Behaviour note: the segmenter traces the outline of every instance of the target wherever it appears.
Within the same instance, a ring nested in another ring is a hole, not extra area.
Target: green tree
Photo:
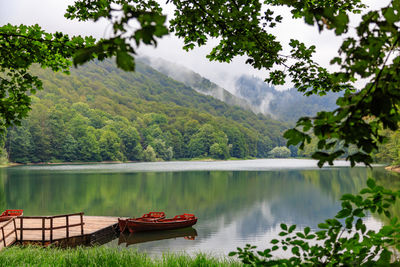
[[[102,159],[100,152],[100,148],[98,140],[96,137],[96,130],[91,126],[90,126],[85,129],[83,135],[79,136],[78,141],[78,159],[82,160],[83,161],[101,161]]]
[[[245,138],[243,134],[237,127],[229,126],[228,125],[223,127],[223,130],[225,134],[226,134],[228,138],[228,142],[231,146],[230,153],[229,153],[232,157],[243,158],[247,156],[249,154],[247,145],[245,141]]]
[[[172,147],[168,147],[164,141],[160,139],[156,138],[151,144],[151,147],[153,147],[156,153],[157,157],[157,158],[161,158],[164,160],[171,160],[173,157],[173,151]]]
[[[229,158],[229,153],[227,147],[218,143],[215,143],[210,146],[209,154],[214,158],[219,159],[225,159]]]
[[[207,156],[210,155],[210,148],[215,142],[219,145],[223,151],[228,151],[228,139],[225,133],[219,130],[215,129],[212,125],[208,124],[203,124],[200,128],[197,133],[193,135],[189,143],[188,148],[191,157]]]
[[[154,150],[150,144],[143,152],[143,160],[146,161],[151,162],[156,161],[156,154]]]
[[[79,160],[77,156],[78,152],[78,143],[71,134],[67,134],[66,138],[65,139],[62,144],[61,153],[59,153],[63,156],[59,158],[62,160],[71,162],[74,161]]]
[[[9,155],[10,161],[20,163],[27,163],[33,161],[30,157],[32,154],[33,145],[32,144],[32,137],[25,123],[18,127],[14,127],[10,129],[7,134],[8,136],[8,141],[6,144],[6,149]]]
[[[31,113],[32,117],[27,122],[28,127],[31,135],[32,144],[33,148],[31,156],[31,161],[36,162],[45,162],[53,159],[51,135],[50,131],[49,122],[49,115],[47,103],[39,103],[35,104],[34,108]]]
[[[290,157],[291,153],[291,151],[286,147],[274,147],[269,153],[270,156],[276,158],[286,158]]]
[[[115,132],[108,130],[101,130],[101,134],[98,142],[100,150],[100,153],[102,160],[111,161],[125,160],[124,159],[124,157],[120,150],[121,150],[121,140]]]
[[[171,132],[171,137],[169,141],[171,143],[173,151],[174,158],[178,158],[177,159],[186,157],[185,156],[185,149],[184,140],[182,134],[178,130],[174,129]]]
[[[52,149],[51,155],[55,158],[61,159],[64,155],[63,156],[64,151],[63,146],[64,142],[66,141],[67,127],[65,123],[65,114],[68,114],[68,109],[60,105],[56,105],[48,111],[49,115],[47,124],[50,143],[51,151]]]
[[[132,126],[130,122],[125,118],[120,118],[120,121],[114,121],[108,124],[106,128],[111,130],[117,133],[122,142],[121,147],[122,152],[128,160],[141,160],[142,156],[142,151],[143,151],[142,147],[140,143],[140,136],[136,128]]]

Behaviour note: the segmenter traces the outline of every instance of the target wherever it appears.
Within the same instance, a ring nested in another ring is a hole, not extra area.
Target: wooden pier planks
[[[37,229],[50,228],[51,224],[51,220],[47,219],[44,220],[38,219],[23,218],[23,233],[22,240],[23,242],[36,241],[44,241],[49,244],[51,238],[53,241],[82,236],[81,226],[69,227],[68,232],[66,228],[60,229],[53,229],[52,238],[50,236],[52,231],[48,230],[27,230],[24,228],[35,228]],[[118,217],[98,216],[83,216],[83,235],[90,235],[94,233],[113,226],[118,223]],[[65,226],[66,224],[66,217],[61,217],[52,219],[52,227]],[[68,225],[80,224],[80,216],[72,216],[68,218]],[[11,245],[15,240],[15,233],[6,239],[7,246]],[[13,225],[12,223],[3,228],[6,234],[13,230]],[[15,219],[16,227],[21,228],[21,219]],[[19,242],[21,234],[20,230],[17,230],[17,235]],[[0,245],[0,251],[4,246],[3,241]],[[1,222],[0,227],[2,226],[7,222]]]

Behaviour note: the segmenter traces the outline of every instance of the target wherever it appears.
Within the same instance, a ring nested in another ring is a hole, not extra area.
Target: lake
[[[139,216],[150,211],[165,211],[168,217],[183,213],[194,213],[200,220],[189,232],[178,233],[170,239],[128,245],[117,239],[105,245],[125,249],[136,249],[153,254],[165,252],[185,251],[191,253],[202,251],[216,255],[224,255],[247,243],[265,247],[271,239],[277,237],[280,223],[297,224],[299,228],[310,226],[315,229],[317,224],[335,215],[340,208],[340,196],[345,193],[356,193],[366,185],[367,177],[373,176],[382,184],[400,189],[399,175],[386,171],[381,167],[376,167],[372,170],[364,167],[349,168],[345,162],[337,162],[338,166],[319,169],[314,160],[280,159],[264,159],[260,160],[204,162],[171,162],[147,163],[26,166],[4,168],[0,170],[0,208],[24,208],[24,215],[50,215],[79,212],[83,211],[86,215],[111,216]],[[381,225],[379,218],[370,216],[366,219],[369,227],[375,228]]]

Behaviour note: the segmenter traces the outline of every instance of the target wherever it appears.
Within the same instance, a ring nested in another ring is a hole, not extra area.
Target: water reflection
[[[97,173],[92,165],[88,170],[83,166],[71,169],[61,166],[57,168],[36,167],[9,168],[0,170],[0,208],[23,208],[26,215],[48,215],[83,211],[86,215],[136,217],[150,211],[165,211],[168,217],[184,213],[194,213],[199,219],[196,227],[198,235],[192,243],[182,238],[161,240],[128,246],[152,253],[159,253],[166,250],[195,252],[202,251],[225,254],[239,246],[249,243],[265,246],[269,239],[277,237],[280,223],[297,224],[300,228],[306,226],[316,227],[318,223],[334,215],[340,208],[339,197],[345,193],[356,193],[366,185],[366,178],[375,174],[378,180],[385,172],[378,168],[371,171],[365,168],[350,168],[346,167],[317,169],[307,166],[302,169],[297,161],[291,168],[282,168],[283,163],[278,160],[280,168],[265,170],[247,170],[254,167],[253,161],[247,169],[231,171],[197,170],[198,166],[195,166],[196,171],[160,171],[158,166],[155,173],[149,170],[142,172],[128,168],[126,164],[121,165],[122,170],[118,172],[118,165],[113,165],[111,170],[104,171],[104,167],[100,167]],[[220,162],[225,169],[229,163],[234,166],[235,162]],[[118,246],[118,239],[107,244],[111,246]],[[367,218],[372,225],[379,223],[373,218]],[[183,168],[189,170],[191,162],[187,162]],[[213,163],[212,169],[218,168],[218,163]],[[381,178],[388,183],[393,183],[388,178]],[[174,170],[176,163],[170,163],[174,166],[166,170]],[[285,161],[289,165],[294,161]]]
[[[121,233],[118,241],[118,245],[126,244],[126,248],[127,246],[135,244],[161,240],[168,239],[174,239],[182,237],[187,240],[194,240],[197,235],[197,231],[194,228],[190,227],[188,228],[171,230],[157,231],[138,232],[130,233]]]

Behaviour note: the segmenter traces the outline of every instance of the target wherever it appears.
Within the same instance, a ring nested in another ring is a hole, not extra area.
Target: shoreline
[[[90,162],[76,161],[74,162],[48,162],[26,163],[19,163],[11,162],[6,164],[0,165],[0,168],[19,166],[44,165],[85,165],[106,164],[115,164],[136,163],[144,163],[148,161],[106,161]],[[210,158],[192,158],[188,159],[175,159],[170,161],[180,161],[184,162],[191,161],[199,161],[210,162],[227,161],[246,160],[257,159],[255,158],[246,158],[242,159],[236,158],[231,158],[223,160]],[[170,162],[168,161],[149,161],[152,162]]]
[[[385,170],[394,172],[399,173],[400,173],[400,166],[398,165],[396,166],[389,166],[385,167]]]

